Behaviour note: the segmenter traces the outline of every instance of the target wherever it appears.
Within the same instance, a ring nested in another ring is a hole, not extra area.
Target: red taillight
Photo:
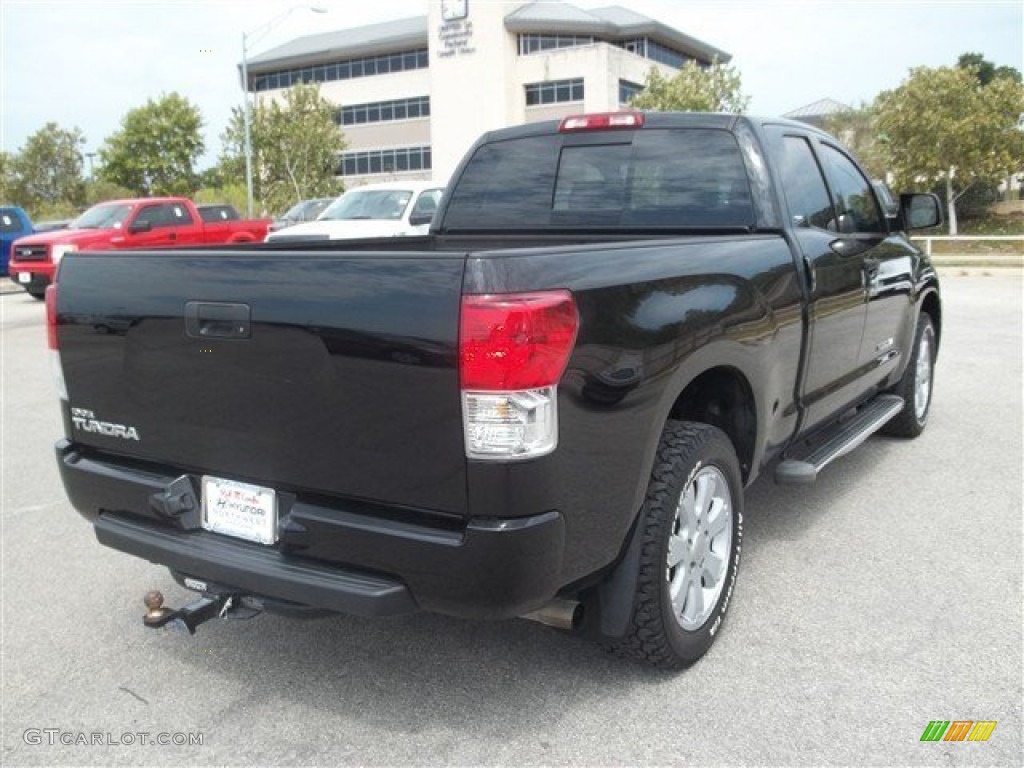
[[[579,131],[640,128],[644,125],[644,113],[627,111],[623,112],[600,113],[570,116],[563,119],[559,126],[559,132],[572,132]]]
[[[517,294],[467,295],[462,298],[460,329],[460,376],[462,390],[485,391],[513,391],[541,388],[557,384],[564,371],[574,344],[578,323],[576,306],[571,293],[560,291]]]
[[[46,318],[47,327],[48,347],[52,350],[58,350],[56,301],[57,299],[57,284],[53,283],[46,287],[45,294]]]

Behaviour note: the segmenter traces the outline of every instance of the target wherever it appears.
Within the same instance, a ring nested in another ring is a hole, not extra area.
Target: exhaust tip
[[[522,615],[521,618],[564,630],[572,630],[579,625],[583,614],[582,604],[578,601],[559,598],[555,598],[538,610]]]

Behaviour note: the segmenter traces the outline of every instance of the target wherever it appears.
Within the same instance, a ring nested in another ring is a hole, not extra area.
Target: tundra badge
[[[97,420],[92,410],[79,408],[71,408],[71,418],[76,430],[101,434],[106,436],[138,441],[140,440],[138,431],[135,427],[126,425]]]

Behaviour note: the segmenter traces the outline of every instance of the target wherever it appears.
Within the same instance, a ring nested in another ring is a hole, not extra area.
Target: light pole
[[[244,128],[247,200],[247,218],[252,218],[253,214],[252,147],[248,73],[248,48],[253,38],[267,33],[276,25],[296,10],[306,9],[318,13],[326,13],[327,9],[321,6],[299,5],[290,8],[263,25],[249,32],[242,32],[242,76]]]

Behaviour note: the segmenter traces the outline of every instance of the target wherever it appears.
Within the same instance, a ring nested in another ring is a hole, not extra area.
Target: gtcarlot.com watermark
[[[23,740],[26,745],[34,746],[202,746],[204,742],[204,734],[200,732],[150,732],[142,731],[117,733],[110,731],[78,731],[55,728],[28,728],[23,733]]]

